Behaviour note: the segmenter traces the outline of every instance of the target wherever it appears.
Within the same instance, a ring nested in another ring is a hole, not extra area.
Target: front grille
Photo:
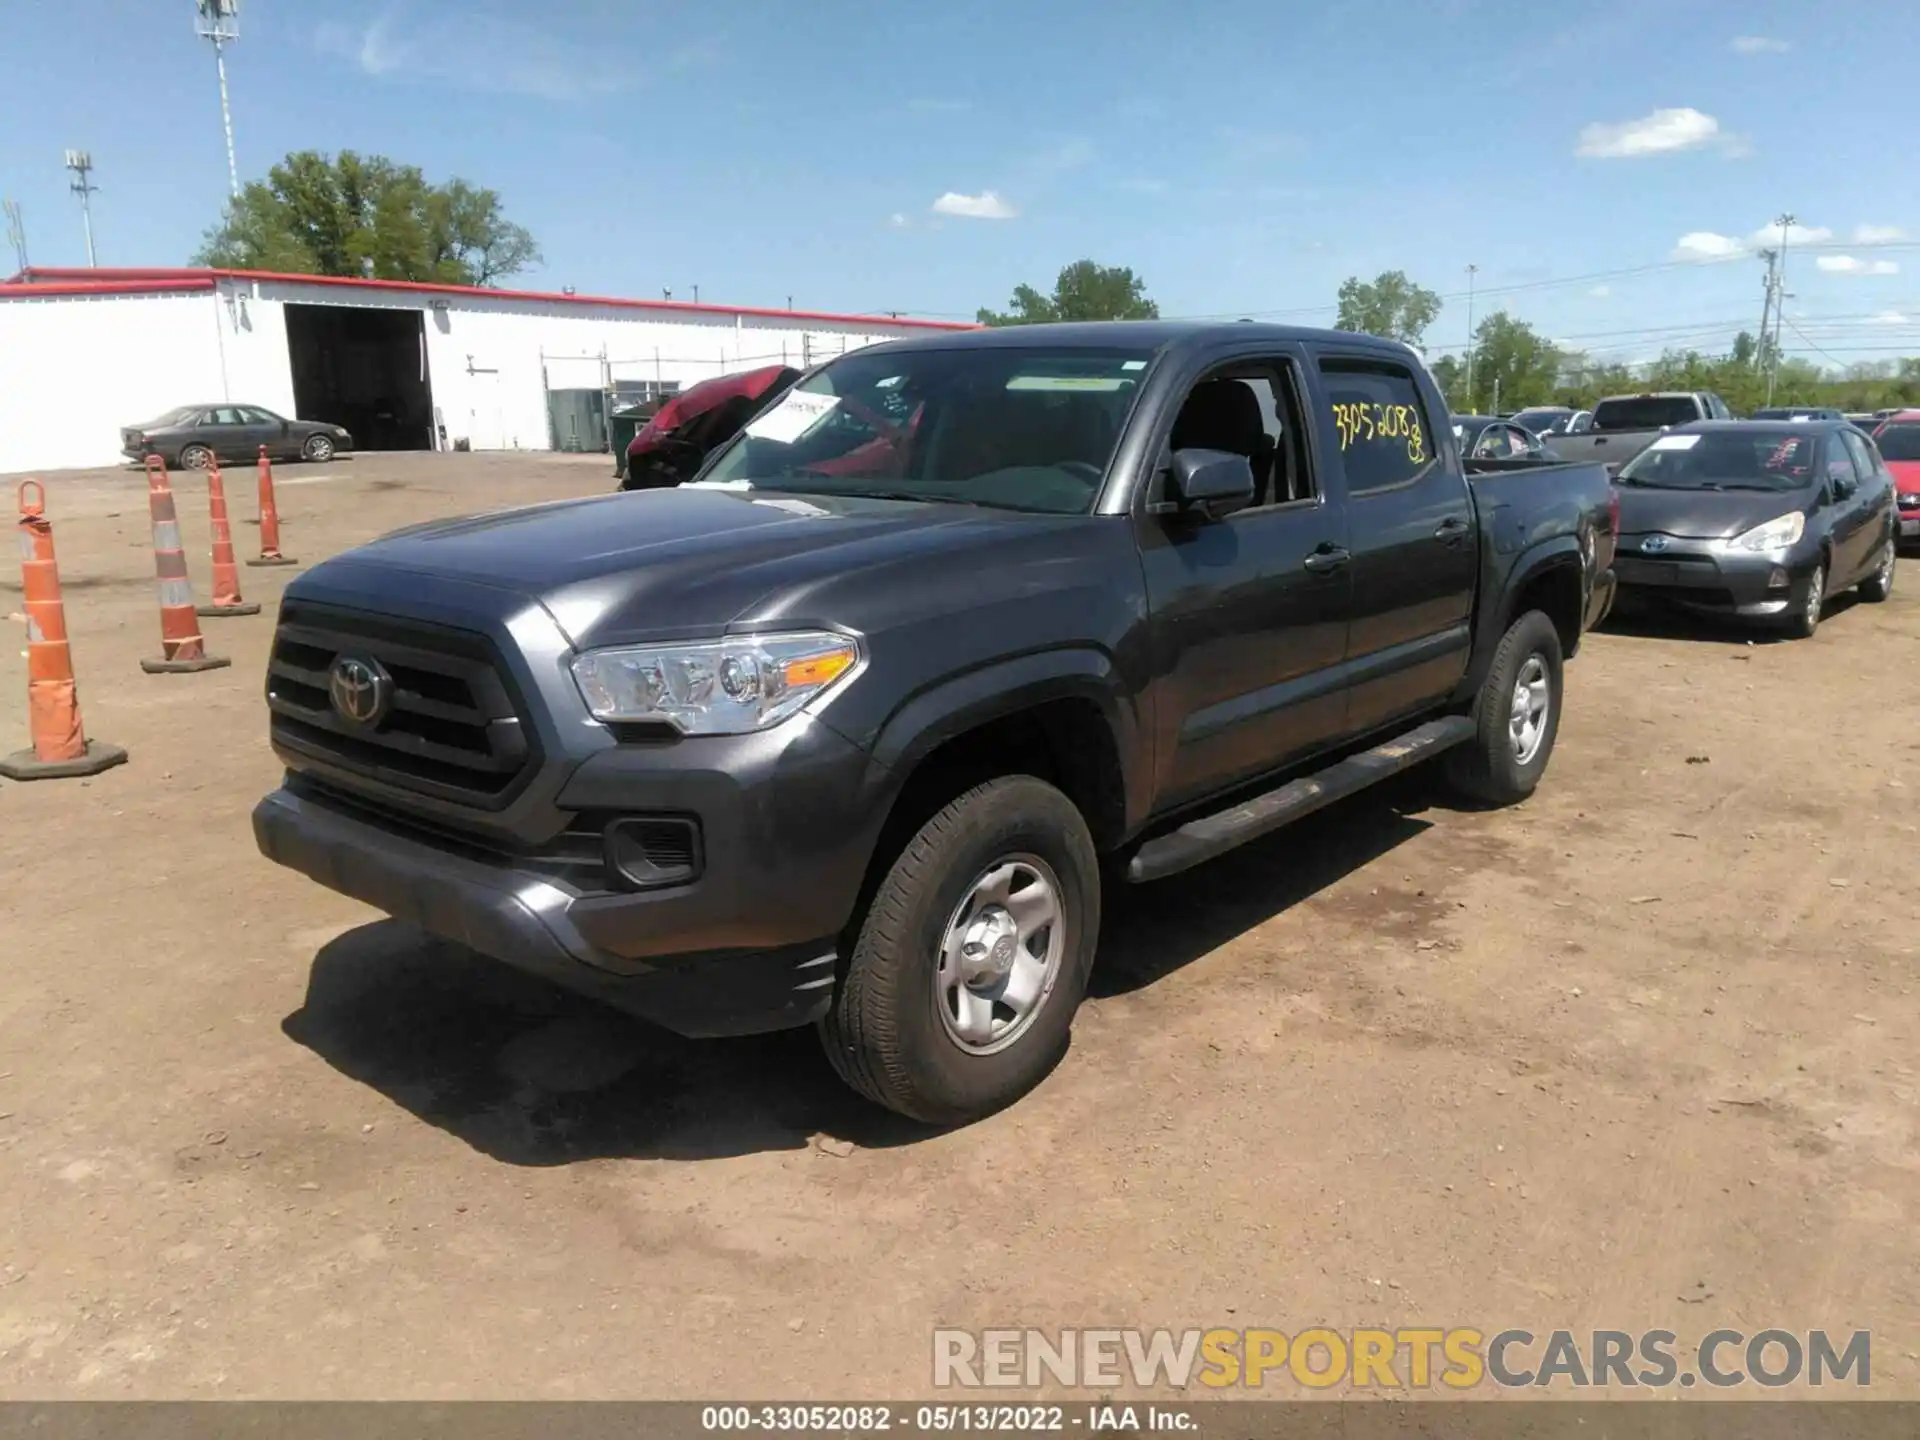
[[[268,667],[268,699],[274,740],[288,750],[324,762],[329,767],[442,799],[483,806],[501,805],[536,757],[488,640],[477,634],[318,605],[289,602],[283,606]],[[343,657],[374,661],[392,678],[388,712],[374,725],[355,724],[333,708],[329,688],[332,666]]]

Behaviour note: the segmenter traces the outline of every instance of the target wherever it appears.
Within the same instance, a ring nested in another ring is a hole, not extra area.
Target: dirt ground
[[[1414,776],[1193,874],[1110,899],[1100,968],[1066,1062],[1026,1103],[964,1131],[928,1135],[842,1092],[806,1033],[717,1043],[683,1042],[412,934],[258,857],[248,810],[277,781],[260,693],[275,600],[293,570],[243,570],[259,618],[204,622],[231,669],[180,677],[139,671],[160,643],[143,482],[119,470],[48,479],[87,729],[132,751],[132,763],[91,781],[0,787],[0,1392],[9,1397],[898,1397],[930,1392],[932,1326],[1440,1325],[1589,1329],[1871,1329],[1875,1395],[1920,1396],[1915,1258],[1920,812],[1920,564],[1888,605],[1839,603],[1812,643],[1640,630],[1599,634],[1572,666],[1558,754],[1540,795],[1508,813],[1457,812]],[[375,456],[280,471],[285,549],[307,563],[415,519],[611,488],[606,457]],[[24,666],[0,654],[0,751],[25,744]],[[179,500],[200,599],[207,582],[203,489],[183,478]],[[238,546],[255,548],[251,474],[234,476]],[[18,573],[0,573],[0,617],[19,609]]]

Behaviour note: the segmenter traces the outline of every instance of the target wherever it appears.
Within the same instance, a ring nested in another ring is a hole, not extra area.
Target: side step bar
[[[1125,875],[1132,884],[1153,881],[1203,863],[1474,737],[1476,726],[1469,717],[1453,716],[1430,721],[1389,741],[1220,812],[1194,819],[1172,832],[1144,844],[1131,859]]]

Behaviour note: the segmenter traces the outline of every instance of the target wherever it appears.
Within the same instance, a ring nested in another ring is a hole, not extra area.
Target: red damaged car
[[[671,487],[690,479],[710,452],[737,433],[752,418],[800,378],[801,370],[777,365],[703,381],[669,398],[632,440],[626,452],[620,488],[627,490]]]
[[[1920,539],[1920,409],[1905,409],[1892,414],[1873,433],[1873,439],[1895,481],[1901,541],[1910,544]]]

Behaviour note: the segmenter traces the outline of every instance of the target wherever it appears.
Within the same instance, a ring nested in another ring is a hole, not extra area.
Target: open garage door
[[[347,427],[360,450],[426,450],[434,448],[432,402],[421,311],[289,303],[285,307],[289,352],[297,416],[304,420],[322,420]]]

